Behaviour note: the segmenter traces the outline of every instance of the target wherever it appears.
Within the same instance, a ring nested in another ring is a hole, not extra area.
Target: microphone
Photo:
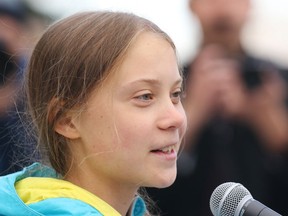
[[[210,201],[210,207],[211,211],[214,216],[281,216],[280,214],[274,211],[258,201],[253,199],[252,195],[250,193],[244,186],[239,183],[229,182],[220,185],[214,190],[211,196]]]

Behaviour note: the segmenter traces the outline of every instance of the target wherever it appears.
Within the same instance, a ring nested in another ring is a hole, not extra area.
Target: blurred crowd
[[[0,175],[2,175],[16,171],[29,164],[30,159],[34,156],[36,141],[29,137],[29,127],[25,122],[25,101],[22,87],[26,68],[31,51],[46,23],[50,23],[51,19],[42,15],[32,10],[27,2],[19,0],[0,0],[0,87]]]

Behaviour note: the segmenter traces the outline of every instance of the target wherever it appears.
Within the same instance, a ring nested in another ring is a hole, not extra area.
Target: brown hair
[[[46,149],[51,165],[59,174],[64,175],[67,173],[71,162],[67,139],[54,131],[54,125],[66,112],[77,106],[81,109],[91,93],[109,74],[124,57],[130,45],[140,32],[145,31],[152,32],[159,35],[169,42],[175,51],[175,47],[169,36],[153,23],[145,19],[132,14],[117,12],[103,12],[82,12],[63,19],[52,25],[43,35],[37,44],[34,50],[30,61],[26,83],[28,103],[32,119],[35,125],[39,144]]]

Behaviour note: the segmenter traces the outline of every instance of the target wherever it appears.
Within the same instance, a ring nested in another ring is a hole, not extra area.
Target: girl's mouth
[[[175,145],[171,145],[160,149],[152,150],[151,152],[155,153],[159,153],[170,154],[175,152]]]

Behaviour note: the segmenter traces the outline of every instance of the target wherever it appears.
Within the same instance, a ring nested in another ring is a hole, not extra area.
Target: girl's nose
[[[171,129],[178,129],[184,127],[186,128],[187,122],[186,115],[181,103],[177,104],[170,103],[170,104],[165,106],[164,108],[159,111],[161,117],[159,119],[158,123],[158,127],[164,130]]]

